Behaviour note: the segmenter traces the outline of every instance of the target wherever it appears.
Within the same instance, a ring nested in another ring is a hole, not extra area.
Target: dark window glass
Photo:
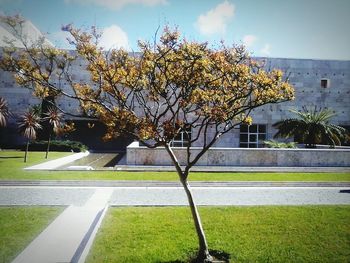
[[[253,125],[255,124],[249,126],[249,132],[252,133],[256,133],[257,131],[257,125]]]
[[[248,134],[240,134],[240,142],[248,142]]]
[[[182,147],[182,142],[180,142],[174,141],[173,143],[173,147]]]
[[[176,135],[173,140],[175,141],[176,140],[181,141],[181,137],[182,139],[181,134],[182,133],[180,133]]]
[[[258,127],[259,133],[266,133],[266,125],[259,125],[259,129]]]
[[[324,88],[328,88],[328,79],[321,79],[321,87]]]
[[[263,143],[266,139],[266,125],[262,124],[254,124],[249,126],[245,125],[241,125],[240,128],[240,147],[257,148],[262,148],[264,147],[264,143]]]
[[[250,134],[249,137],[249,141],[252,142],[256,142],[257,140],[257,135],[255,134]]]
[[[266,134],[259,134],[258,137],[259,140],[265,140],[266,138]]]
[[[240,130],[241,134],[243,132],[248,132],[248,126],[246,125],[240,125]]]
[[[183,131],[179,132],[174,138],[171,144],[172,147],[187,147],[189,143],[188,142],[190,139],[191,141],[191,127],[186,127]]]

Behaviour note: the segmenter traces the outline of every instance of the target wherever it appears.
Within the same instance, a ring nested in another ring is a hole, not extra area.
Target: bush
[[[269,148],[297,148],[295,142],[287,142],[289,143],[283,142],[279,142],[272,140],[268,140],[270,141],[264,141],[265,145]]]
[[[63,141],[56,140],[52,140],[50,144],[50,151],[54,151],[63,152],[69,151],[78,152],[85,151],[89,148],[88,147],[82,143],[77,141],[71,141],[67,140]],[[38,141],[30,143],[29,150],[32,151],[46,151],[47,147],[47,141]],[[25,146],[22,146],[21,149],[25,151]]]

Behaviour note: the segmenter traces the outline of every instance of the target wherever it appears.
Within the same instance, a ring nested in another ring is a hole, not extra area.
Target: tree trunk
[[[183,179],[183,175],[180,175],[180,179],[186,193],[191,211],[195,226],[199,242],[199,246],[198,257],[199,262],[212,262],[212,258],[209,253],[208,247],[204,231],[202,225],[199,213],[198,212],[197,207],[193,198],[191,190],[187,180]]]
[[[48,142],[47,146],[45,160],[46,158],[47,160],[49,151],[51,139],[51,132],[49,135]]]
[[[27,140],[26,148],[25,153],[24,162],[27,162],[27,155],[29,147],[29,140]]]
[[[189,169],[185,169],[185,172],[182,171],[180,164],[171,148],[166,144],[165,147],[172,160],[180,179],[186,193],[190,208],[191,212],[198,238],[199,242],[199,249],[197,258],[198,262],[209,263],[213,260],[209,252],[209,251],[206,239],[199,214],[195,203],[192,194],[190,186],[187,181],[188,173]]]

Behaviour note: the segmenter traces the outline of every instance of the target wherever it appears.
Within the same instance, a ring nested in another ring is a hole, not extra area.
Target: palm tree
[[[63,114],[61,112],[60,113],[56,107],[50,107],[46,113],[44,114],[48,117],[43,118],[47,120],[48,120],[49,123],[52,129],[50,129],[49,134],[48,142],[47,146],[46,155],[45,157],[47,160],[48,156],[50,145],[52,135],[52,131],[56,135],[59,131]]]
[[[6,100],[4,98],[0,97],[0,127],[5,127],[7,123],[7,120],[10,114]]]
[[[27,162],[27,155],[30,141],[36,139],[36,136],[37,130],[42,128],[41,124],[40,123],[40,117],[33,111],[29,111],[25,113],[24,113],[19,122],[19,129],[20,131],[27,140],[24,162]]]
[[[327,109],[319,109],[315,108],[310,110],[305,107],[304,106],[302,111],[294,110],[289,110],[298,116],[296,118],[292,118],[280,121],[273,124],[273,127],[277,128],[278,132],[275,134],[274,138],[279,137],[289,138],[290,137],[294,137],[294,140],[300,143],[304,143],[307,148],[315,148],[317,144],[321,143],[325,143],[331,146],[340,145],[342,141],[344,141],[347,136],[347,130],[340,126],[329,123],[331,118],[336,115],[331,110]]]

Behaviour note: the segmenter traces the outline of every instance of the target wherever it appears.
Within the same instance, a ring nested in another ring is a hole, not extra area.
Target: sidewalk
[[[101,190],[97,190],[89,200],[82,206],[77,206],[71,205],[61,214],[35,239],[16,257],[13,263],[27,263],[70,262],[74,263],[79,262],[84,262],[93,240],[94,235],[95,235],[107,209],[109,200],[113,191],[112,189],[105,189]]]
[[[80,159],[89,155],[89,152],[87,151],[83,152],[76,153],[65,157],[64,157],[49,161],[36,165],[29,167],[23,169],[25,170],[52,170],[56,169],[61,166],[65,165],[74,161]]]
[[[118,180],[68,180],[0,180],[0,186],[40,186],[45,187],[49,186],[66,187],[181,187],[181,183],[178,181],[150,181],[124,180],[126,181]],[[190,187],[350,187],[350,182],[312,182],[302,181],[304,182],[296,181],[189,181]]]

